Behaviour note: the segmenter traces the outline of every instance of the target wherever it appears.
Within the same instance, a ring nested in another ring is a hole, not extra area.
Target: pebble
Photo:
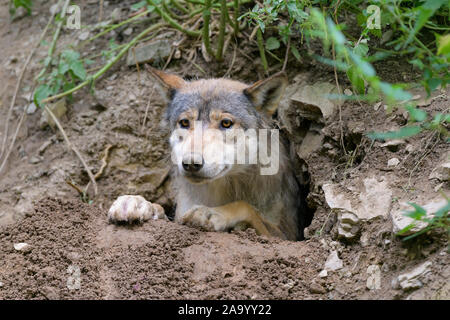
[[[322,286],[321,285],[314,282],[312,282],[309,289],[311,293],[319,294],[323,294],[326,293],[326,289]]]
[[[400,162],[401,161],[397,158],[393,158],[389,160],[388,161],[387,165],[390,167],[392,167],[393,165],[393,167],[397,166]]]
[[[23,252],[27,252],[31,251],[31,246],[29,244],[25,243],[17,243],[13,245],[15,250]]]
[[[366,285],[369,290],[377,290],[381,288],[381,271],[379,266],[377,265],[369,265],[367,269],[368,278],[367,279]]]
[[[327,259],[325,263],[325,267],[324,269],[331,271],[335,271],[341,269],[343,266],[343,262],[338,256],[338,252],[335,250],[331,252]]]
[[[33,114],[37,109],[37,108],[34,102],[30,103],[32,104],[29,104],[26,110],[26,113],[29,114]]]
[[[328,273],[326,269],[322,270],[319,274],[319,277],[322,278],[323,278],[327,277]]]

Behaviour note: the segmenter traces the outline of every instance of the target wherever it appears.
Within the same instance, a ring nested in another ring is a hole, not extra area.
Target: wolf
[[[174,220],[180,223],[210,231],[219,231],[242,230],[249,227],[255,229],[257,234],[292,240],[302,239],[307,217],[302,197],[302,186],[297,180],[287,150],[285,141],[279,139],[277,147],[269,146],[270,158],[276,162],[275,170],[267,174],[262,174],[265,165],[260,162],[224,162],[214,158],[218,153],[227,156],[242,156],[242,149],[247,157],[251,148],[273,140],[274,136],[279,137],[273,125],[272,116],[276,111],[288,82],[286,74],[282,72],[250,85],[226,78],[200,79],[188,81],[176,75],[148,67],[149,72],[156,80],[160,93],[167,103],[163,123],[171,132],[170,143],[174,167],[173,176],[176,193],[176,210]],[[164,210],[158,205],[147,201],[140,195],[125,195],[119,197],[112,205],[108,213],[109,221],[113,223],[140,221],[165,218]],[[248,137],[239,143],[232,139],[224,139],[225,135],[233,137],[252,130],[270,132],[257,141]]]

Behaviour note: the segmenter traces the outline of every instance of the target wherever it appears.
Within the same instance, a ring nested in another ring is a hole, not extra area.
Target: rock
[[[122,9],[120,8],[115,8],[112,12],[110,17],[113,23],[117,22],[123,19],[121,17],[122,13]]]
[[[366,285],[369,290],[377,290],[381,288],[381,271],[379,266],[377,265],[371,265],[367,268],[367,272],[368,276]]]
[[[405,141],[401,139],[393,139],[395,140],[390,140],[385,143],[381,144],[381,147],[385,147],[386,148],[390,151],[393,152],[397,152],[400,146],[405,144]]]
[[[17,243],[13,245],[13,246],[15,250],[20,251],[26,253],[31,251],[32,249],[30,245],[26,243]]]
[[[29,104],[26,110],[26,113],[29,114],[33,114],[37,109],[37,108],[34,102],[30,103],[32,104]]]
[[[321,271],[318,276],[321,278],[324,278],[328,276],[328,273],[326,269],[325,269]]]
[[[89,31],[85,31],[81,33],[78,37],[79,40],[84,41],[88,39],[90,34],[90,32]]]
[[[415,227],[407,231],[400,236],[407,236],[422,230],[428,225],[426,222],[421,221],[417,221],[409,217],[405,216],[405,212],[413,210],[412,206],[409,205],[405,202],[400,202],[400,209],[395,211],[393,209],[391,212],[391,217],[393,224],[393,232],[396,234],[401,230],[413,223],[415,224]],[[426,211],[428,218],[432,218],[436,212],[447,204],[447,200],[438,200],[436,199],[422,206]]]
[[[383,102],[379,102],[375,104],[374,107],[374,111],[378,111],[382,103]]]
[[[327,259],[325,263],[324,269],[328,271],[335,271],[341,269],[343,266],[343,262],[338,256],[338,254],[336,250],[335,250],[331,252]]]
[[[415,151],[415,148],[412,144],[408,144],[405,148],[405,150],[409,153],[411,153]]]
[[[43,296],[49,300],[59,300],[59,294],[56,288],[49,286],[45,286],[41,288],[40,291]]]
[[[29,161],[30,164],[37,164],[43,161],[43,157],[36,156],[32,156]]]
[[[1,289],[4,285],[4,283],[0,281],[0,287]]]
[[[311,128],[310,129],[306,134],[300,146],[297,147],[297,155],[302,159],[306,160],[312,153],[317,151],[321,149],[323,145],[324,136],[323,135],[320,131],[321,130],[315,130]],[[311,126],[314,127],[313,123]]]
[[[334,99],[330,99],[330,95],[337,95],[338,93],[336,86],[326,82],[318,82],[313,85],[299,86],[296,92],[291,96],[290,101],[297,110],[300,116],[309,120],[319,122],[323,122],[332,116],[343,102],[342,100]]]
[[[53,143],[54,138],[56,138],[55,135],[54,137],[48,140],[40,146],[38,150],[38,154],[40,155],[44,154],[44,153],[49,146]]]
[[[399,275],[394,281],[394,287],[399,288],[405,291],[414,290],[422,287],[424,283],[422,283],[424,276],[431,272],[431,268],[432,263],[428,261],[423,263],[409,272]]]
[[[338,184],[325,184],[322,186],[325,196],[325,200],[330,208],[338,212],[343,212],[352,213],[360,220],[371,220],[377,217],[388,217],[390,206],[391,206],[392,192],[384,178],[380,176],[381,182],[374,178],[367,178],[362,181],[357,180],[350,183],[347,185],[358,186],[351,190],[350,190]]]
[[[443,162],[442,162],[434,169],[433,170],[429,176],[429,180],[436,179],[440,181],[449,181],[450,179],[450,153],[447,153],[444,158]]]
[[[137,64],[148,63],[152,63],[155,61],[159,61],[164,60],[170,55],[171,49],[171,44],[169,40],[160,40],[138,47],[133,50],[129,50],[127,60],[127,66],[135,66],[137,62]]]
[[[49,104],[48,107],[52,112],[59,121],[62,117],[62,116],[66,114],[67,111],[66,102],[64,98],[53,104]],[[43,129],[48,125],[50,125],[54,129],[56,125],[54,121],[50,115],[44,110],[42,113],[40,121],[40,128]]]
[[[311,293],[316,294],[324,294],[326,293],[326,289],[321,285],[315,282],[312,282],[310,285],[309,290]]]
[[[131,27],[128,28],[123,31],[123,34],[127,36],[128,36],[132,34],[133,32],[133,28]]]
[[[350,89],[346,88],[344,91],[344,93],[346,96],[350,96],[354,94],[353,93]]]
[[[355,238],[359,230],[359,219],[354,213],[346,211],[340,210],[338,214],[338,223],[339,221],[338,230],[338,238],[343,238],[349,240]]]
[[[390,159],[389,159],[387,164],[389,168],[390,167],[396,167],[400,162],[401,161],[397,158],[392,158]]]

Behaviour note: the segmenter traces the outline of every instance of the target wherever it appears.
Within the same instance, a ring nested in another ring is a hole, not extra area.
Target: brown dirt
[[[152,94],[152,80],[121,62],[97,82],[94,97],[86,90],[76,93],[62,122],[70,139],[80,150],[95,173],[99,170],[104,150],[112,144],[108,165],[98,183],[100,193],[92,205],[82,204],[76,191],[65,182],[68,178],[83,188],[89,180],[79,161],[66,147],[61,135],[49,128],[39,129],[40,109],[28,116],[21,130],[6,170],[0,176],[0,299],[181,299],[395,299],[450,299],[448,241],[445,234],[437,230],[407,244],[392,233],[392,223],[389,218],[380,218],[362,225],[361,233],[367,234],[367,245],[358,241],[350,243],[336,241],[336,215],[327,207],[321,186],[327,181],[350,187],[364,177],[385,176],[394,196],[391,210],[397,210],[399,199],[419,202],[436,197],[439,183],[428,178],[449,146],[426,132],[406,140],[415,150],[407,153],[404,145],[394,152],[381,147],[379,142],[372,144],[362,133],[398,128],[407,121],[400,109],[387,115],[382,106],[376,112],[371,105],[348,102],[342,106],[342,124],[337,113],[322,130],[331,148],[320,148],[301,163],[311,178],[308,202],[316,211],[305,242],[291,242],[259,237],[251,230],[232,234],[203,232],[171,222],[157,221],[131,226],[117,226],[106,224],[106,210],[118,195],[139,194],[164,206],[169,215],[175,206],[168,169],[166,131],[159,125],[164,105],[157,93]],[[7,6],[8,0],[0,2],[0,78],[3,84],[0,90],[0,119],[5,119],[17,77],[30,48],[47,22],[42,17],[51,3],[44,1],[32,17],[24,17],[10,24]],[[244,42],[239,48],[245,48],[245,56],[238,55],[230,74],[233,78],[250,82],[263,77],[256,44]],[[432,261],[431,272],[422,280],[423,288],[407,292],[393,288],[391,280],[425,261]],[[306,59],[300,64],[294,61],[288,69],[290,80],[300,74],[310,82],[321,81],[333,82],[333,70]],[[40,70],[47,48],[41,47],[29,67],[10,125],[14,129],[23,107],[28,104],[24,97],[31,88],[33,76]],[[190,47],[181,49],[181,59],[172,61],[168,70],[190,77],[206,76],[188,61]],[[343,268],[323,278],[318,277],[331,250],[336,250],[343,262]],[[368,265],[378,265],[381,270],[381,290],[366,289]],[[223,76],[230,66],[205,63],[198,52],[196,63],[211,76]],[[89,46],[83,54],[88,56],[105,48],[110,38],[130,40],[119,32]],[[67,282],[73,274],[67,272],[70,265],[81,269],[81,289],[68,290]],[[448,93],[425,108],[431,112],[444,112],[449,106]],[[84,3],[82,10],[91,14],[83,23],[95,23],[97,4]],[[79,34],[64,30],[60,41],[62,45],[71,43]],[[346,150],[355,153],[352,165],[340,144],[341,124]],[[30,244],[31,250],[24,253],[15,250],[13,245],[21,242]],[[376,65],[382,75],[392,74],[392,64]],[[395,169],[387,168],[387,161],[394,156],[402,161]],[[398,75],[410,74],[409,66],[397,65]],[[118,4],[111,0],[105,10],[107,16]],[[148,102],[150,106],[145,127],[142,125]],[[450,183],[444,182],[440,188],[448,193]],[[350,87],[343,78],[339,80],[343,88]],[[226,61],[231,61],[234,52],[230,49]],[[37,156],[42,157],[37,163],[29,160]],[[42,145],[48,145],[43,153],[38,151]],[[0,133],[5,123],[0,120]],[[124,0],[120,5],[127,8]]]

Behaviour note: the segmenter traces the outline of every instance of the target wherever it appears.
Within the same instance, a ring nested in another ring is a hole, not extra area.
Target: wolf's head
[[[191,81],[186,81],[175,75],[149,68],[150,73],[156,78],[159,84],[160,91],[168,104],[165,115],[165,119],[172,132],[170,140],[172,151],[172,159],[181,175],[185,177],[191,184],[207,183],[225,176],[241,171],[245,165],[252,164],[249,153],[256,145],[259,134],[256,130],[268,128],[268,118],[277,108],[287,83],[287,76],[283,73],[279,73],[265,80],[259,81],[252,85],[227,79],[206,79]],[[243,152],[247,158],[244,163],[235,161]],[[241,140],[243,133],[245,138]]]

